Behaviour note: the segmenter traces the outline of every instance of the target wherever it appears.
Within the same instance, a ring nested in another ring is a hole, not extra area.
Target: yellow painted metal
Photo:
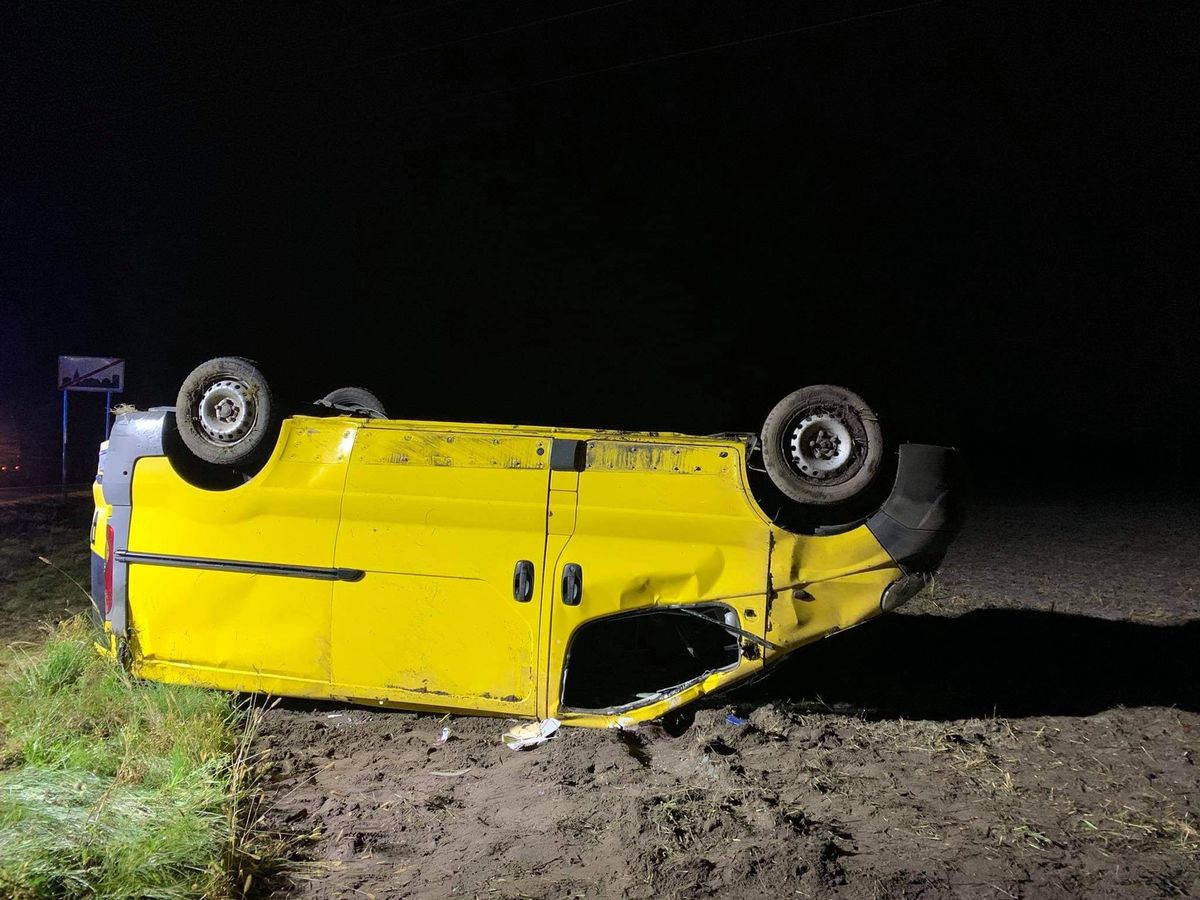
[[[550,439],[533,435],[466,430],[417,430],[383,421],[362,428],[351,460],[337,544],[336,565],[367,570],[363,581],[335,584],[333,614],[333,679],[347,696],[419,707],[527,715],[535,714],[537,653],[540,634],[539,603],[517,601],[512,590],[517,561],[528,560],[541,572],[546,530]]]
[[[115,660],[118,656],[118,652],[117,637],[112,631],[110,622],[105,621],[104,624],[102,634],[96,636],[93,641],[93,645],[96,651],[100,656]]]
[[[758,672],[793,648],[876,615],[882,591],[901,573],[865,526],[833,536],[800,536],[779,529],[758,509],[745,482],[746,443],[740,439],[507,426],[296,417],[286,421],[271,460],[251,482],[228,491],[206,491],[182,481],[164,457],[143,458],[135,466],[129,551],[365,571],[359,581],[332,581],[137,564],[129,567],[129,614],[134,672],[157,680],[434,710],[556,717],[569,724],[609,728],[644,721]],[[587,622],[626,611],[721,602],[737,613],[737,626],[779,647],[765,652],[748,641],[737,664],[627,710],[570,710],[559,704],[572,636]],[[587,464],[583,472],[550,471],[553,441],[587,440]],[[578,607],[561,602],[561,573],[568,562],[583,566],[585,591]],[[534,563],[535,597],[525,604],[513,598],[513,569],[521,559]]]
[[[107,551],[106,531],[109,519],[112,514],[112,506],[106,503],[103,493],[101,481],[97,479],[92,486],[92,493],[94,504],[94,509],[89,538],[89,546],[92,553],[103,559]]]
[[[112,513],[112,507],[106,502],[102,487],[103,470],[98,470],[97,476],[92,485],[94,508],[89,537],[89,551],[102,560],[106,558],[107,548],[107,526]],[[103,640],[97,639],[94,644],[98,652],[102,655],[116,659],[116,639],[111,630],[111,623],[106,620],[103,623]],[[108,441],[101,443],[101,459],[103,459],[108,445]],[[93,597],[93,602],[103,606],[104,597]]]
[[[545,670],[547,705],[545,712],[567,723],[606,726],[655,718],[692,698],[755,673],[762,665],[760,658],[743,657],[730,669],[705,675],[700,682],[670,696],[628,710],[594,711],[564,709],[559,705],[571,641],[581,626],[599,617],[659,607],[721,602],[737,611],[739,627],[762,636],[766,597],[769,530],[742,482],[744,445],[735,440],[694,442],[641,441],[625,437],[589,441],[586,470],[579,474],[573,532],[554,551],[554,577],[544,586],[543,601],[550,609],[550,639]],[[577,607],[563,604],[559,586],[564,566],[575,562],[583,570],[583,599]],[[670,686],[647,684],[647,693]],[[565,493],[558,505],[567,506],[570,496]]]
[[[882,593],[891,582],[901,577],[903,573],[866,527],[860,526],[844,533],[824,536],[800,536],[778,529],[773,529],[774,543],[771,562],[772,582],[777,592],[770,605],[766,638],[789,652],[813,640],[830,635],[865,621],[879,613]],[[766,659],[772,663],[783,653],[769,649]]]
[[[328,581],[139,564],[129,566],[128,590],[135,672],[146,677],[231,688],[313,696],[327,695],[330,682],[332,583]],[[286,421],[271,460],[250,483],[228,491],[208,491],[181,480],[165,457],[139,459],[134,470],[129,551],[332,568],[345,479],[358,423],[347,419],[325,420],[296,418]]]

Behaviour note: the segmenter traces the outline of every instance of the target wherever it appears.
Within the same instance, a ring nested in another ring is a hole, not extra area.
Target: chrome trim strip
[[[357,582],[365,576],[364,570],[345,568],[330,568],[230,560],[116,550],[115,560],[128,564],[139,564],[268,575],[314,579],[319,580]]]

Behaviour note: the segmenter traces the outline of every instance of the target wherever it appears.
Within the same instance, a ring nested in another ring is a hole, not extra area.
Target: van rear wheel
[[[882,431],[874,413],[861,397],[845,388],[831,385],[816,385],[799,389],[781,400],[768,415],[761,435],[764,464],[771,480],[782,493],[799,503],[825,505],[842,503],[855,497],[869,485],[877,472],[883,455]]]
[[[316,403],[326,406],[349,412],[353,414],[365,414],[372,418],[387,419],[387,413],[382,403],[376,395],[366,389],[358,387],[343,387],[331,392]]]
[[[176,424],[179,435],[190,452],[203,461],[220,465],[249,467],[262,460],[272,450],[278,427],[278,419],[271,391],[265,377],[251,361],[238,357],[223,357],[210,360],[196,367],[181,384],[176,403]]]

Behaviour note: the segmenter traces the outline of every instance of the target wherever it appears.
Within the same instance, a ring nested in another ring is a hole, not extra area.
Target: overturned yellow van
[[[788,502],[821,505],[809,496],[842,472],[826,464],[858,455],[858,472],[870,462],[859,438],[870,410],[850,394],[809,393],[769,419],[762,435],[712,436],[392,420],[367,392],[329,397],[312,413],[272,421],[270,393],[254,365],[231,357],[206,363],[203,377],[186,382],[176,406],[120,414],[100,458],[92,539],[95,616],[112,650],[135,675],[152,680],[425,710],[558,719],[567,724],[616,728],[663,716],[711,692],[756,676],[798,647],[894,608],[922,588],[955,532],[954,451],[926,445],[901,445],[892,492],[876,512],[852,522],[789,531],[764,512],[749,485],[749,466],[757,459],[809,475],[779,489]],[[227,466],[219,451],[256,433],[263,450]],[[206,460],[188,448],[215,435],[215,451]]]

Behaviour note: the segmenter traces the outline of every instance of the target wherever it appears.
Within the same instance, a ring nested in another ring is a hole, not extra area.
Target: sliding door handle
[[[562,601],[564,605],[575,606],[579,605],[582,599],[583,581],[582,567],[578,564],[570,563],[564,566],[562,573]]]
[[[519,560],[516,565],[513,577],[513,599],[519,602],[529,602],[533,595],[534,567],[532,562],[528,560]]]

